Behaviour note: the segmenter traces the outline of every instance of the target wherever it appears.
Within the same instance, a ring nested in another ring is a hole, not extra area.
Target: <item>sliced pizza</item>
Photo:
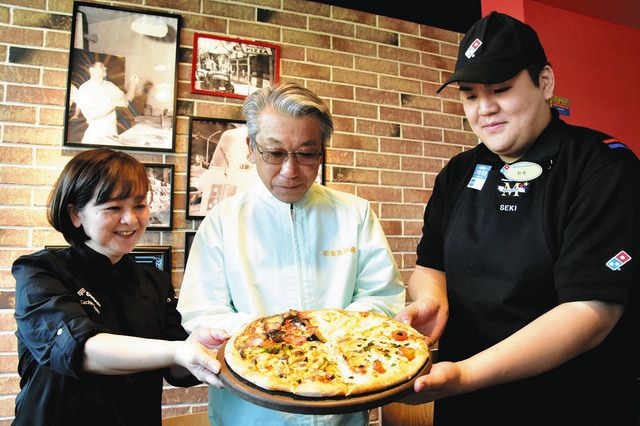
[[[428,345],[423,335],[407,325],[377,313],[348,311],[341,309],[293,310],[281,314],[268,316],[254,320],[227,342],[224,356],[227,363],[235,373],[254,384],[265,389],[289,392],[297,395],[317,397],[344,396],[378,391],[405,381],[415,376],[428,361],[430,356]]]

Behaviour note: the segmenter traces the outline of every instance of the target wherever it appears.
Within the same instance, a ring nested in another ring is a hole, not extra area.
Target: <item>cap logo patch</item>
[[[617,271],[625,264],[631,260],[631,256],[629,256],[625,251],[621,251],[608,261],[606,262],[606,266],[612,270]]]
[[[480,39],[476,38],[471,44],[465,53],[466,58],[471,58],[475,56],[475,53],[478,49],[481,46],[482,42]]]

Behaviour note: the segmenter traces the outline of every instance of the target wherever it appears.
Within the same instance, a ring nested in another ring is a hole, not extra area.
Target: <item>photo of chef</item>
[[[174,148],[174,123],[177,45],[179,17],[167,14],[134,12],[107,6],[75,3],[71,41],[69,74],[66,107],[64,141],[66,145],[103,146],[170,151]]]
[[[249,151],[246,141],[247,131],[245,121],[190,117],[190,135],[188,160],[187,215],[188,219],[196,219],[204,217],[211,208],[221,200],[237,193],[259,182],[254,164],[250,162]]]

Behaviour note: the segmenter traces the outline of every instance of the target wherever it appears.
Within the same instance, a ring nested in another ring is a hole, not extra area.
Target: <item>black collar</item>
[[[127,273],[131,268],[131,262],[133,262],[129,255],[123,256],[116,264],[112,264],[110,259],[106,256],[94,250],[85,244],[72,245],[73,252],[83,260],[81,267],[94,276],[102,274],[108,276],[119,273]]]

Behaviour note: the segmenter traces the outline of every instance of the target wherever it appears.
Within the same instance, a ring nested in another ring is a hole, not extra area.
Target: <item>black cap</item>
[[[487,84],[499,83],[513,77],[522,70],[533,64],[547,64],[547,57],[536,33],[531,27],[510,16],[493,11],[473,25],[461,41],[454,74],[438,89],[437,94],[449,84],[453,82],[463,81]]]

